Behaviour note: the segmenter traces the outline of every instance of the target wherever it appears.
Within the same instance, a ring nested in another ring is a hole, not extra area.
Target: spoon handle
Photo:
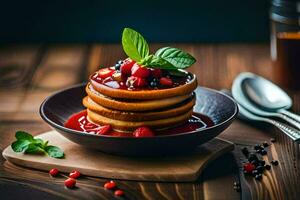
[[[279,111],[281,112],[280,113],[284,114],[289,117],[299,122],[300,122],[300,116],[289,111],[283,109]]]
[[[279,114],[275,115],[284,120],[295,127],[300,130],[300,123],[289,117],[281,113],[277,113]]]
[[[268,122],[274,125],[275,126],[288,136],[294,141],[299,143],[300,141],[300,132],[293,128],[287,125],[282,123],[268,118],[264,118],[264,121]]]

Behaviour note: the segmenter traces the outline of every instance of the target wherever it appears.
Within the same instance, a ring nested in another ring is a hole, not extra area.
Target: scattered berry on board
[[[50,170],[49,173],[50,175],[54,177],[58,175],[59,174],[59,170],[55,168],[54,168]]]
[[[256,180],[261,180],[263,176],[264,171],[267,170],[271,170],[271,166],[270,164],[266,164],[266,161],[262,159],[264,155],[267,155],[267,150],[265,149],[271,145],[266,141],[262,142],[264,143],[254,145],[251,151],[247,147],[243,147],[241,150],[244,156],[247,158],[248,162],[246,162],[243,166],[243,172],[248,175],[252,175]],[[270,163],[275,166],[279,164],[280,163],[276,160],[272,160]],[[273,137],[271,140],[272,144],[275,140]]]
[[[72,178],[76,179],[80,177],[81,175],[79,171],[75,170],[73,171],[69,174],[70,179],[71,178]]]
[[[76,184],[76,180],[72,178],[69,178],[65,180],[64,183],[66,187],[72,189],[70,188],[74,188]]]
[[[116,183],[113,181],[108,181],[110,182],[106,182],[104,185],[104,188],[110,190],[114,190],[112,189],[116,188]]]
[[[116,196],[123,196],[124,195],[124,191],[119,189],[115,191],[114,194]]]

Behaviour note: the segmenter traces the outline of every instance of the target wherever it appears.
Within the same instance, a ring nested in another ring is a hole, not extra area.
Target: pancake
[[[88,84],[86,88],[86,91],[88,95],[93,101],[102,106],[108,108],[115,110],[125,111],[138,112],[154,110],[161,109],[168,107],[170,107],[184,101],[192,96],[191,92],[187,94],[179,96],[179,95],[172,97],[153,100],[147,100],[143,101],[139,100],[114,99],[104,95],[93,89],[95,88],[90,84]],[[158,90],[154,90],[155,93]],[[128,92],[132,92],[134,91],[130,91]]]
[[[145,121],[162,119],[166,118],[173,117],[183,114],[191,110],[195,104],[195,95],[192,95],[191,97],[177,105],[170,107],[172,108],[167,108],[160,110],[144,112],[125,112],[107,108],[100,105],[95,102],[90,98],[86,96],[83,100],[83,105],[88,109],[98,114],[108,118],[117,120],[126,121]]]
[[[171,88],[164,89],[142,90],[131,90],[115,89],[99,83],[91,79],[90,78],[90,82],[95,90],[104,95],[110,97],[114,98],[127,99],[141,99],[145,100],[154,99],[161,99],[179,96],[182,96],[187,95],[193,92],[197,87],[197,80],[195,75],[190,73],[191,77],[192,75],[192,80],[187,83]]]
[[[89,120],[96,124],[103,125],[105,125],[110,124],[114,130],[120,131],[127,132],[133,131],[142,126],[147,126],[153,129],[163,129],[174,126],[179,125],[186,122],[192,115],[193,111],[192,109],[185,113],[177,116],[168,118],[155,120],[151,121],[138,121],[140,122],[132,121],[124,121],[108,118],[101,115],[91,110],[87,109],[88,117]]]

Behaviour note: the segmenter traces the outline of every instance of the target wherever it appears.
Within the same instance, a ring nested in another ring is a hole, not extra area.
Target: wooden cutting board
[[[68,173],[75,169],[79,170],[84,175],[108,178],[117,179],[152,181],[175,181],[184,182],[195,181],[208,163],[221,155],[234,149],[234,145],[230,142],[217,138],[214,139],[198,147],[194,152],[187,155],[176,156],[156,158],[135,158],[115,156],[92,150],[86,149],[68,140],[55,131],[50,131],[37,136],[39,138],[45,140],[49,140],[51,145],[55,145],[60,147],[64,150],[66,157],[63,159],[56,159],[41,155],[31,155],[13,152],[10,146],[3,151],[3,157],[8,161],[17,165],[47,171],[52,168],[58,168],[60,171]]]

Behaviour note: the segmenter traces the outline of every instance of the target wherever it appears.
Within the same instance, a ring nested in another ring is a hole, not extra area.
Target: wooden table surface
[[[300,161],[299,146],[280,133],[274,128],[264,125],[250,125],[237,119],[220,137],[236,143],[236,149],[231,153],[225,155],[210,164],[196,183],[165,183],[126,181],[117,181],[118,185],[126,191],[126,199],[279,199],[296,199],[300,194]],[[39,116],[38,111],[39,106],[43,99],[56,90],[87,80],[88,75],[97,69],[101,65],[108,66],[113,64],[121,58],[125,58],[121,46],[117,44],[79,44],[53,45],[10,45],[0,47],[0,147],[1,151],[14,140],[14,134],[16,130],[24,130],[36,135],[37,134],[51,129]],[[225,88],[229,89],[235,76],[244,71],[250,71],[269,78],[273,77],[268,44],[167,44],[184,49],[195,56],[198,62],[188,70],[198,75],[199,85],[219,89]],[[78,181],[78,190],[66,190],[63,185],[64,177],[53,179],[45,172],[22,168],[8,163],[0,155],[0,199],[19,199],[23,198],[34,199],[115,199],[113,193],[103,189],[102,185],[107,180],[99,178],[84,177]],[[251,149],[253,144],[269,141],[272,136],[278,140],[268,148],[268,155],[263,157],[268,162],[273,159],[279,160],[279,165],[264,173],[262,181],[257,181],[251,177],[244,176],[242,172],[242,163],[245,159],[241,152],[241,148],[247,146]],[[300,93],[291,93],[294,103],[293,110],[300,112]],[[237,193],[233,188],[234,181],[241,181],[242,191]],[[155,49],[163,45],[155,44],[151,47]]]

